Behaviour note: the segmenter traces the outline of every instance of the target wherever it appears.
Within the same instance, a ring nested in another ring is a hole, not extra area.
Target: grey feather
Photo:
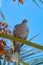
[[[27,21],[28,20],[22,20],[24,21],[20,24],[15,25],[13,32],[13,35],[16,37],[23,38],[21,39],[26,39],[28,35],[29,30],[26,25]],[[13,41],[14,45],[14,52],[16,53],[17,51],[18,55],[19,57],[20,49],[23,45],[22,43]],[[14,56],[16,56],[15,54]]]

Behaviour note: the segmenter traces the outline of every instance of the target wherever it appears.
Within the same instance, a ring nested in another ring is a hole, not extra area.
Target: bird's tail
[[[17,63],[19,59],[19,53],[17,52],[15,52],[12,56],[11,60],[14,62],[16,61]]]

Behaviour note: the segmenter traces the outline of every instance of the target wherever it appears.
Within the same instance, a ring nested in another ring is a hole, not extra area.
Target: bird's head
[[[27,20],[26,19],[22,21],[22,24],[26,25],[27,24]]]

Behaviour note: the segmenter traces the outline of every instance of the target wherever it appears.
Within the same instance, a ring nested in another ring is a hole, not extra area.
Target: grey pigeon
[[[21,38],[26,40],[26,39],[28,35],[29,30],[26,25],[27,24],[27,20],[23,20],[21,24],[19,24],[15,25],[13,32],[13,36],[18,37],[16,38]],[[14,40],[13,44],[14,42],[14,51],[15,53],[12,58],[13,61],[17,61],[19,59],[20,49],[23,45],[23,44],[19,42],[15,42]]]

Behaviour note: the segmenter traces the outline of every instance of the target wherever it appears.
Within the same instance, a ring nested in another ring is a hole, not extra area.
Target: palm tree
[[[4,37],[2,39],[4,38],[6,43],[6,39],[9,40],[8,39],[12,41],[18,41],[24,43],[22,44],[26,44],[21,48],[19,60],[18,62],[8,62],[5,57],[5,56],[4,57],[3,55],[4,59],[0,59],[0,65],[6,65],[7,62],[7,65],[12,65],[10,64],[15,65],[21,65],[19,64],[28,65],[38,65],[43,63],[43,58],[42,51],[43,53],[42,49],[43,51],[43,46],[41,46],[35,43],[25,40],[18,38],[16,38],[10,34],[5,34],[1,32],[0,35],[0,37]],[[6,54],[5,52],[4,55],[9,55],[7,56],[10,57],[12,56],[11,47],[9,46],[10,47],[6,46],[8,47],[5,46],[5,50],[7,48],[8,53]],[[6,22],[5,18],[2,12],[0,12],[0,14],[5,22]],[[29,40],[31,40],[38,35],[39,34],[36,35]],[[30,49],[27,50],[24,48],[28,47]],[[1,45],[1,41],[0,43]],[[8,43],[9,43],[10,42],[8,42]],[[31,46],[31,47],[30,48],[30,46]],[[40,53],[42,54],[39,54]],[[39,57],[40,57],[40,58],[39,59]],[[10,59],[11,59],[12,58],[10,58]],[[9,60],[9,59],[8,58],[8,60]],[[3,62],[3,63],[2,64],[2,62]]]

